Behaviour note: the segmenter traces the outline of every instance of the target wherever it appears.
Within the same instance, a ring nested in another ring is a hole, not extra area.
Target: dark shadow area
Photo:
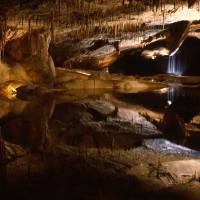
[[[128,75],[140,75],[144,76],[147,75],[164,74],[168,73],[168,56],[159,56],[154,59],[144,57],[141,52],[158,49],[162,47],[166,47],[166,43],[164,39],[153,43],[149,45],[143,49],[134,49],[124,52],[119,58],[116,62],[115,61],[111,67],[110,65],[109,72],[112,73],[118,73]],[[200,75],[199,59],[200,45],[200,40],[195,37],[187,37],[180,48],[177,53],[174,57],[174,66],[179,69],[181,75]]]
[[[200,58],[199,54],[200,50],[200,41],[198,38],[194,37],[188,37],[184,42],[179,51],[178,50],[177,58],[180,63],[180,64],[183,69],[183,75],[200,75],[200,68],[199,66]]]
[[[167,57],[163,57],[159,59],[148,59],[142,56],[141,57],[142,50],[140,49],[137,50],[133,49],[123,53],[124,54],[120,56],[119,59],[110,66],[109,71],[111,73],[117,73],[127,75],[143,75],[141,76],[150,75],[161,74],[166,73],[166,67],[168,62],[168,58]],[[156,44],[152,44],[152,46],[158,46],[157,42]],[[149,50],[151,48],[150,46],[145,50]]]

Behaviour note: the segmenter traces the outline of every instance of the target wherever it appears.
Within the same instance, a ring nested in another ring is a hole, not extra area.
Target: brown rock
[[[161,164],[161,170],[159,171],[162,171],[161,179],[165,182],[169,184],[170,183],[185,183],[193,179],[195,179],[199,177],[200,175],[200,160],[178,160],[180,161],[165,162]]]
[[[56,75],[55,70],[54,63],[48,51],[51,38],[50,34],[48,31],[40,30],[34,30],[33,32],[29,33],[28,33],[17,39],[11,41],[7,43],[5,50],[5,55],[13,62],[17,62],[19,66],[20,64],[27,75],[30,79],[30,81],[39,84],[43,84],[48,85],[54,82],[53,81],[53,80]],[[11,71],[16,69],[15,68],[15,64],[14,66]],[[11,78],[15,79],[14,77]]]

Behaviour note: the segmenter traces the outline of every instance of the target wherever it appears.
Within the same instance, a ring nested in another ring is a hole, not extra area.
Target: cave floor
[[[157,106],[153,104],[165,105],[167,100],[167,93],[163,96],[158,93],[145,92],[141,93],[113,92],[95,89],[87,92],[78,90],[61,94],[38,97],[27,101],[18,99],[14,101],[1,100],[2,107],[1,116],[1,127],[3,143],[1,139],[2,158],[1,173],[1,193],[9,198],[14,196],[23,199],[40,199],[44,198],[55,199],[152,199],[199,199],[200,153],[198,148],[192,148],[181,141],[171,141],[165,138],[161,130],[157,127],[155,122],[162,120],[166,108]],[[148,95],[158,98],[147,101],[141,99],[146,99]],[[198,121],[198,112],[194,121]]]

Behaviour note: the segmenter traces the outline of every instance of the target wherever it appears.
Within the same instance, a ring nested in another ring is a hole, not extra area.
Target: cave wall
[[[49,86],[53,84],[54,79],[56,75],[55,70],[54,63],[49,53],[49,46],[51,39],[51,35],[49,31],[41,30],[34,30],[33,32],[27,33],[16,39],[10,41],[6,43],[5,48],[4,57],[4,61],[7,65],[10,70],[11,78],[13,80],[20,81],[19,77],[15,77],[16,66],[21,67],[21,73],[26,74],[27,78],[31,82],[36,84],[49,85]],[[18,75],[20,72],[18,69]]]

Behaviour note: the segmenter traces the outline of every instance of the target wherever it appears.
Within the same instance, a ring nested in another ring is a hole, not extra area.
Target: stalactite
[[[59,18],[58,16],[59,20],[59,25],[61,22],[61,0],[58,0],[58,10]]]
[[[162,16],[163,20],[162,18],[162,25],[164,31],[165,25],[165,8],[162,12]]]
[[[176,9],[176,0],[174,0],[174,4],[173,2],[174,5],[174,9]]]
[[[28,22],[28,32],[30,36],[31,30],[31,17],[29,17]]]
[[[52,11],[51,16],[51,39],[53,43],[55,39],[55,35],[54,30],[55,32],[54,27],[55,29],[54,24],[54,11]]]
[[[193,6],[196,2],[198,0],[187,0],[188,2],[188,7],[189,7]]]
[[[7,23],[7,16],[5,15],[3,16],[2,17],[2,18],[0,26],[1,31],[0,34],[0,63],[4,54],[4,49],[6,41],[6,37]]]
[[[181,1],[181,6],[183,10],[183,5],[184,7],[183,2],[183,1]]]
[[[3,29],[2,31],[3,28],[1,23],[0,27],[1,31],[0,29],[0,63],[2,59],[2,52],[3,42],[2,38],[3,40]]]
[[[157,8],[156,9],[156,12],[158,8],[160,3],[160,0],[153,0],[153,7]]]

